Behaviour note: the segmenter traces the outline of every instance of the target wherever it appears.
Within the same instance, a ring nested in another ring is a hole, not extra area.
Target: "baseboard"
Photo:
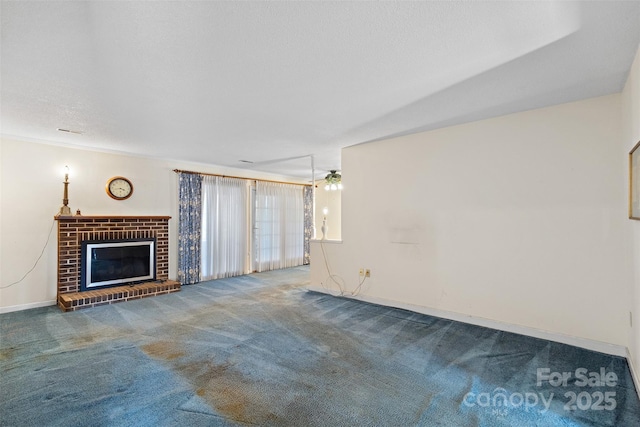
[[[638,396],[640,400],[640,378],[638,375],[640,372],[638,372],[635,368],[634,362],[628,349],[627,350],[627,354],[626,356],[631,373],[632,378],[634,382],[636,391],[638,395]]]
[[[343,297],[355,299],[379,305],[407,310],[418,313],[461,322],[474,325],[538,338],[570,345],[594,351],[626,358],[629,360],[627,347],[608,343],[551,332],[529,327],[507,323],[489,319],[421,306],[373,297],[367,296],[355,296],[344,295]],[[339,292],[315,286],[307,286],[308,290],[332,295],[339,296]]]
[[[52,300],[46,301],[41,302],[18,305],[4,307],[0,307],[0,314],[5,313],[30,309],[35,308],[44,307],[54,305],[56,305],[56,300]]]

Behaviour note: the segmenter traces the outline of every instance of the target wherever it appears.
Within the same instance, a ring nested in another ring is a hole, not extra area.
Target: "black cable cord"
[[[55,224],[55,220],[53,220],[51,227],[49,231],[47,239],[43,248],[39,256],[30,270],[25,273],[22,277],[22,278],[17,281],[5,286],[0,286],[0,289],[6,289],[15,285],[23,281],[36,267],[38,263],[42,257],[49,243],[52,232],[53,229]]]

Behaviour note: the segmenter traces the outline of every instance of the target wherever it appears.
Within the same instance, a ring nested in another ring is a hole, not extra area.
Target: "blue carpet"
[[[640,404],[625,359],[561,344],[308,291],[308,268],[300,267],[185,286],[178,293],[66,313],[53,306],[0,315],[0,425],[5,426],[221,426],[254,425],[339,426],[640,426]]]

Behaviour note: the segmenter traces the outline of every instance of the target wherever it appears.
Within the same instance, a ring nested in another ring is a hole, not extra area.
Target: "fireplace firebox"
[[[93,289],[140,283],[151,280],[155,280],[155,238],[143,239],[95,240],[82,242],[81,261],[81,290],[85,291]]]

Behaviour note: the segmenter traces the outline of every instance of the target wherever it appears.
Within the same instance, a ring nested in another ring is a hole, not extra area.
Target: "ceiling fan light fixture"
[[[331,191],[342,190],[341,178],[341,174],[337,173],[336,170],[331,170],[330,173],[325,176],[325,191]]]

